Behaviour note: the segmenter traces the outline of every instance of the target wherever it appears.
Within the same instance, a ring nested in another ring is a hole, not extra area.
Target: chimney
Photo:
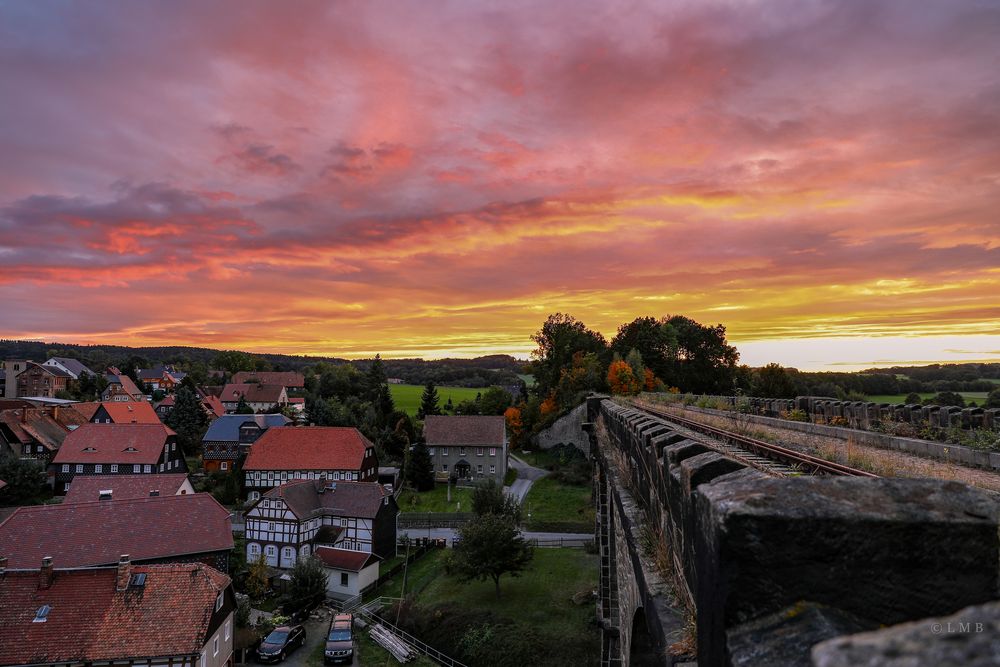
[[[120,556],[118,564],[116,582],[116,591],[120,592],[127,589],[131,576],[131,568],[130,557],[127,553]]]
[[[42,560],[42,564],[39,573],[39,589],[48,589],[51,585],[54,577],[53,566],[53,560],[51,556],[45,556]]]
[[[58,421],[59,411],[59,407],[57,404],[53,409],[53,415],[52,415],[54,420]]]
[[[27,408],[26,406],[21,408],[21,423],[23,424],[27,422],[26,414],[27,412]]]

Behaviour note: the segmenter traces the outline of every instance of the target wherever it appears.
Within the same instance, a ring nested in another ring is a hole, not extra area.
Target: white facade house
[[[362,594],[366,588],[374,584],[379,576],[379,564],[381,559],[372,554],[345,550],[332,547],[320,546],[315,550],[315,555],[321,562],[328,576],[327,583],[327,592],[329,597],[343,599],[354,597]]]

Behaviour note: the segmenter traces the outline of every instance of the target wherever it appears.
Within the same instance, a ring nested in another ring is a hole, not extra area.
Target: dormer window
[[[34,623],[43,623],[47,621],[47,617],[50,612],[52,608],[51,606],[46,604],[39,608],[36,612],[36,614],[33,620]]]
[[[95,452],[96,450],[96,448],[87,446],[89,447],[85,447],[83,451],[86,452]]]
[[[130,446],[123,451],[128,452],[135,452],[139,451],[135,448]]]
[[[219,611],[222,607],[223,605],[224,593],[220,592],[217,597],[215,607],[215,611]]]

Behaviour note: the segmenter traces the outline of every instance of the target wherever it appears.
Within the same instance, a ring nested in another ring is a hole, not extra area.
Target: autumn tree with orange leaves
[[[640,382],[636,377],[632,368],[626,361],[618,359],[614,361],[610,364],[607,376],[607,381],[613,394],[628,395],[633,395],[638,394],[641,388]]]

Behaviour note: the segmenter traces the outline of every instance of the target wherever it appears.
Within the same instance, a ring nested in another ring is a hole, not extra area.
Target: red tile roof
[[[202,404],[210,414],[216,417],[220,417],[226,414],[226,410],[221,401],[217,396],[211,395],[207,395],[202,400]]]
[[[153,424],[97,424],[89,423],[82,425],[67,435],[53,460],[57,464],[93,463],[154,464],[158,462],[168,438],[176,434],[173,430],[159,423]]]
[[[130,554],[134,561],[161,559],[233,549],[233,540],[229,512],[208,493],[130,499],[80,502],[38,506],[21,507],[0,525],[0,555],[8,556],[10,568],[38,567],[44,556],[52,556],[58,567],[84,567],[116,563],[121,554]]]
[[[150,404],[144,401],[110,402],[100,403],[112,419],[112,423],[119,424],[137,423],[144,424],[160,424],[161,422]]]
[[[247,402],[269,403],[274,404],[281,400],[284,386],[280,385],[269,385],[247,384],[230,383],[225,386],[220,396],[221,401],[226,402],[238,402],[240,395],[244,396]]]
[[[380,559],[372,553],[347,550],[324,546],[320,546],[314,551],[314,555],[321,560],[326,567],[357,572],[372,564],[378,563]]]
[[[304,375],[296,372],[254,372],[242,371],[236,373],[229,382],[238,384],[243,383],[254,383],[280,385],[289,388],[304,388]]]
[[[71,407],[78,412],[85,418],[85,422],[89,422],[93,417],[94,414],[102,404],[100,401],[90,401],[86,402],[81,402],[73,403]]]
[[[69,663],[166,656],[197,656],[205,643],[218,596],[231,585],[228,577],[203,564],[166,564],[162,565],[133,565],[130,573],[146,575],[142,588],[130,587],[123,591],[116,591],[118,567],[68,571],[54,569],[51,587],[39,588],[39,571],[7,572],[0,580],[0,664]],[[45,622],[33,623],[37,610],[44,605],[51,606]]]
[[[357,482],[318,480],[295,480],[281,485],[268,491],[262,498],[281,498],[296,517],[302,519],[312,517],[317,510],[327,510],[330,515],[363,518],[375,518],[386,499],[390,498],[389,502],[395,511],[395,501],[382,485],[376,482]]]
[[[505,440],[505,418],[501,416],[450,416],[429,415],[425,418],[423,434],[428,446],[452,445],[479,446],[502,446]]]
[[[354,427],[284,427],[271,427],[252,445],[243,470],[361,470],[366,449],[374,446]]]
[[[158,491],[160,496],[171,496],[177,494],[189,477],[184,473],[171,473],[167,474],[92,475],[75,475],[62,504],[100,500],[100,491],[111,490],[113,500],[136,499],[150,497],[152,491]]]

